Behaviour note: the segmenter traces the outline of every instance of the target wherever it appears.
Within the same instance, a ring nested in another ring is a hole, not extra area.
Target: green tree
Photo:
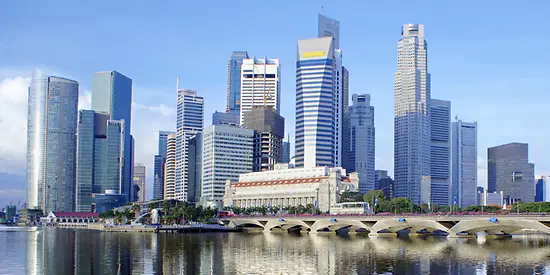
[[[385,194],[384,194],[383,190],[369,190],[363,197],[363,201],[366,202],[368,202],[371,207],[375,206],[374,205],[374,201],[377,197],[378,199],[378,204],[380,204],[384,201],[386,200]]]
[[[340,194],[339,201],[340,203],[349,202],[359,202],[363,201],[363,196],[361,193],[357,192],[345,191]]]

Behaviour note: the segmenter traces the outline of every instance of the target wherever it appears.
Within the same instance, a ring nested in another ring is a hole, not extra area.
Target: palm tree
[[[134,219],[136,219],[140,216],[141,212],[141,205],[138,203],[134,203],[132,206],[132,211],[134,214]]]

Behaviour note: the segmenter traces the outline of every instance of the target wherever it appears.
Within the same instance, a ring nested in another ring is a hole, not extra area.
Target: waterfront
[[[264,233],[253,234],[239,233],[170,234],[105,232],[79,229],[44,228],[33,231],[29,228],[1,227],[0,232],[0,274],[378,274],[550,274],[550,237],[524,236],[501,240],[467,239],[451,239],[431,237],[391,238],[372,238],[362,235],[341,236],[337,235],[284,234]]]

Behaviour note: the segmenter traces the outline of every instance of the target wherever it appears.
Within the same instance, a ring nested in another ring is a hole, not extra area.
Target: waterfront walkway
[[[507,235],[512,234],[541,233],[550,234],[550,216],[536,215],[443,215],[379,216],[351,216],[311,215],[290,215],[286,216],[248,216],[231,217],[224,220],[230,228],[256,228],[267,232],[282,231],[300,231],[312,234],[323,232],[333,232],[344,230],[354,233],[365,232],[371,236],[388,235],[394,235],[402,230],[412,234],[444,234],[450,237],[463,237],[474,236],[479,232],[485,232],[490,235]]]

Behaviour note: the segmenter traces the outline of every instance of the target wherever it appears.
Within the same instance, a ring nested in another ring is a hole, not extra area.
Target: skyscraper
[[[339,21],[330,18],[321,14],[318,14],[318,37],[333,37],[334,39],[334,48],[336,49],[340,49],[339,40],[340,37],[339,32],[339,25],[340,25]]]
[[[504,192],[504,199],[508,205],[517,201],[526,202],[534,202],[534,164],[528,162],[528,144],[524,143],[518,143],[514,142],[494,147],[488,148],[488,192]]]
[[[189,178],[188,153],[189,139],[197,133],[203,131],[204,111],[204,102],[203,97],[197,95],[196,91],[177,88],[177,103],[176,148],[176,171],[175,198],[179,200],[187,201],[188,183]]]
[[[359,172],[359,192],[364,193],[370,190],[374,190],[376,185],[375,176],[375,138],[374,115],[374,106],[370,105],[370,94],[353,94],[352,99],[353,104],[349,109],[350,118],[349,122],[350,136],[349,168],[348,172]]]
[[[134,202],[135,201],[141,202],[146,201],[146,169],[145,165],[141,164],[138,164],[134,166],[133,175],[133,179],[135,191],[133,192],[136,194]]]
[[[543,202],[545,201],[545,197],[546,181],[544,177],[545,176],[537,176],[535,186],[535,202]]]
[[[431,99],[430,119],[431,141],[431,162],[430,166],[431,172],[431,203],[439,205],[449,205],[450,201],[449,194],[451,191],[450,184],[451,186],[451,102],[437,99]],[[473,191],[475,195],[475,187]]]
[[[50,211],[74,211],[76,144],[78,93],[78,82],[60,77],[48,76],[37,70],[33,73],[28,93],[27,144],[27,208],[41,208],[46,214]]]
[[[213,125],[205,129],[202,135],[203,141],[202,164],[202,177],[201,204],[208,206],[221,208],[223,197],[225,190],[225,184],[227,180],[235,181],[238,180],[240,174],[248,173],[253,171],[253,149],[254,131],[249,129],[224,125]]]
[[[466,207],[469,205],[480,205],[477,201],[477,194],[479,191],[477,185],[477,122],[465,122],[461,120],[456,120],[452,125],[452,159],[451,163],[452,179],[450,199],[453,204],[456,196],[457,207]],[[483,187],[480,192],[483,193]]]
[[[189,141],[189,184],[188,201],[195,203],[200,202],[200,199],[202,187],[202,156],[203,144],[202,133],[196,133]]]
[[[336,124],[336,95],[334,77],[336,73],[334,53],[334,41],[332,37],[317,38],[298,40],[297,51],[296,90],[296,141],[295,145],[296,151],[296,166],[309,168],[321,166],[334,167],[336,163],[335,154]]]
[[[217,112],[217,111],[212,114],[212,125],[231,125],[236,126],[240,125],[240,113],[236,114],[227,113],[221,112]]]
[[[172,133],[167,136],[166,159],[164,169],[164,195],[163,193],[164,200],[176,199],[176,182],[177,148],[177,134]]]
[[[283,150],[282,148],[283,153],[282,162],[285,163],[289,163],[291,158],[291,154],[290,149],[291,151],[291,146],[290,141],[283,141]]]
[[[159,138],[158,153],[155,157],[154,162],[154,168],[153,199],[158,200],[163,199],[164,189],[164,167],[166,159],[167,139],[168,135],[175,132],[165,131],[159,131]]]
[[[265,106],[270,107],[279,114],[280,108],[280,82],[279,78],[280,72],[279,59],[269,59],[265,58],[259,59],[254,58],[248,59],[244,59],[241,68],[241,79],[240,124],[243,124],[244,116],[246,113],[256,107]]]
[[[123,182],[124,147],[125,141],[124,124],[124,120],[109,120],[109,113],[97,113],[91,110],[80,110],[78,121],[76,173],[76,211],[81,212],[90,212],[92,209],[93,198],[92,194],[106,194],[104,193],[120,194]]]
[[[427,44],[424,38],[424,26],[420,24],[407,24],[402,26],[401,37],[398,43],[398,69],[394,76],[394,88],[395,92],[394,105],[394,144],[395,196],[409,198],[416,204],[429,202],[431,197],[431,171],[430,167],[431,161],[430,153],[431,149],[430,115],[429,116],[431,102],[430,87],[430,75],[427,69]]]
[[[96,72],[92,77],[92,97],[91,102],[92,110],[98,113],[108,114],[110,120],[117,120],[121,122],[124,128],[122,132],[124,134],[121,183],[120,193],[125,196],[126,201],[130,201],[132,197],[132,172],[133,168],[132,161],[133,159],[131,129],[131,114],[132,92],[132,80],[116,71]]]
[[[274,169],[274,164],[282,162],[283,152],[284,126],[284,118],[277,113],[276,111],[269,107],[257,107],[244,114],[243,126],[254,131],[254,171],[262,171]]]
[[[228,76],[227,99],[227,107],[226,112],[232,114],[240,116],[241,77],[241,67],[244,59],[248,59],[249,57],[247,51],[234,51],[231,57],[228,62]]]
[[[320,14],[318,16],[318,37],[333,37],[334,57],[334,66],[335,72],[334,76],[335,88],[335,128],[334,151],[335,161],[334,166],[344,166],[347,170],[348,166],[348,154],[350,145],[349,142],[349,119],[348,106],[349,102],[348,93],[349,74],[347,70],[343,65],[342,58],[342,51],[340,47],[339,37],[339,21],[330,18]]]

